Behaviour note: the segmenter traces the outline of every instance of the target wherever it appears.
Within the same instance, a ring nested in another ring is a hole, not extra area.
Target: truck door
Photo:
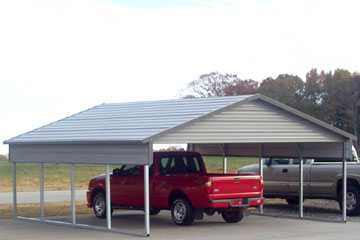
[[[299,159],[293,159],[290,161],[289,168],[289,194],[298,194],[299,192]],[[310,161],[307,161],[307,159],[304,159],[303,170],[303,188],[304,194],[309,194],[310,192],[309,178],[310,170]]]
[[[138,206],[134,204],[139,202],[137,200],[144,196],[143,189],[143,172],[140,171],[141,166],[133,165],[123,165],[119,171],[117,175],[113,176],[111,184],[112,202],[116,202],[120,206]],[[142,194],[141,191],[141,185],[142,187]],[[138,184],[141,182],[142,180],[142,184]]]
[[[311,165],[310,184],[310,192],[312,195],[328,197],[327,196],[333,197],[336,196],[336,193],[334,184],[337,174],[341,174],[342,168],[340,161],[338,164],[334,163],[323,163],[319,162],[321,163],[314,163]]]
[[[267,194],[273,194],[277,195],[286,194],[288,193],[289,167],[289,159],[287,158],[272,158],[267,161],[266,160],[266,165],[264,165],[264,193]]]

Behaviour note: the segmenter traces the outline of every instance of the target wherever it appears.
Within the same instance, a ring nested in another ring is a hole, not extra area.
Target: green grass
[[[258,158],[253,158],[233,157],[227,157],[227,173],[235,173],[237,169],[246,165],[257,163],[259,162]],[[219,173],[223,171],[223,158],[221,157],[206,157],[204,156],[203,158],[206,168],[209,173],[215,173],[213,172]]]
[[[44,163],[44,186],[46,190],[51,190],[70,189],[70,164]],[[17,163],[17,191],[35,190],[39,189],[39,163]],[[75,167],[75,182],[76,189],[87,189],[88,183],[91,178],[97,175],[105,173],[105,165],[97,165],[77,164]],[[0,191],[3,192],[12,190],[12,164],[7,161],[0,161]],[[228,165],[228,173],[235,173],[236,169],[242,166],[258,162],[258,158],[242,158],[228,157],[227,163]],[[221,157],[204,157],[204,162],[209,173],[221,173],[223,168],[223,161]],[[120,166],[111,166],[111,169],[116,167]]]
[[[62,216],[71,215],[71,202],[45,202],[45,217],[50,216]],[[40,218],[40,203],[17,203],[17,210],[18,216],[36,218]],[[9,219],[13,217],[13,204],[0,204],[0,219]],[[86,201],[76,201],[76,215],[83,214],[92,214],[92,209],[87,207]]]
[[[44,185],[45,189],[49,190],[70,189],[70,164],[44,163]],[[38,163],[16,163],[17,177],[17,187],[19,191],[28,190],[39,189],[39,176],[40,167]],[[93,177],[97,175],[105,173],[105,165],[95,165],[79,164],[75,166],[75,177],[76,187],[80,189],[86,189],[89,181]],[[12,163],[5,161],[0,161],[0,191],[10,191],[12,188]]]

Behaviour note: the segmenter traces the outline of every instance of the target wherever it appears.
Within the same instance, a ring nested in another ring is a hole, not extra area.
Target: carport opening
[[[106,172],[106,166],[99,164],[76,164],[50,163],[13,163],[13,180],[14,193],[15,198],[13,207],[14,215],[19,219],[58,224],[68,226],[75,226],[98,230],[105,229],[109,229],[109,222],[107,218],[97,218],[94,214],[94,208],[88,208],[86,196],[90,180],[95,177],[103,176]],[[117,209],[115,203],[114,211],[110,220],[110,225],[111,231],[126,234],[138,236],[144,236],[144,209],[129,212],[122,209]],[[119,219],[126,219],[127,223],[132,220],[134,224],[125,224],[129,229],[124,229],[124,224],[120,224],[118,221],[111,225],[112,218]],[[134,175],[140,175],[144,176],[144,166],[137,165],[133,165],[137,172],[130,172]],[[125,167],[131,165],[109,165],[112,174]],[[144,186],[142,186],[142,196],[144,199]],[[105,190],[99,190],[106,197]],[[133,169],[127,167],[128,172]],[[138,170],[143,169],[142,173]]]

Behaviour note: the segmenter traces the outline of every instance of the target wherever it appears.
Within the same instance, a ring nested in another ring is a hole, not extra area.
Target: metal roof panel
[[[244,95],[242,96],[221,97],[207,98],[183,99],[167,100],[103,104],[49,124],[5,141],[4,144],[23,143],[47,143],[70,142],[78,142],[99,141],[103,142],[112,141],[137,141],[145,139],[182,124],[252,96],[254,95]]]

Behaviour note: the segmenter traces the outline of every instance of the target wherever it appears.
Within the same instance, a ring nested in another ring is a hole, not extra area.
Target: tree
[[[258,82],[251,79],[249,80],[242,80],[237,78],[232,81],[230,85],[227,86],[224,90],[224,92],[226,96],[243,95],[254,94],[258,93],[258,90],[259,86]]]
[[[306,81],[304,87],[303,101],[304,103],[304,111],[308,114],[314,117],[324,120],[324,110],[322,106],[322,103],[324,95],[324,87],[325,73],[326,72],[322,71],[318,74],[317,69],[311,69],[306,75]]]
[[[337,127],[355,135],[355,137],[359,135],[360,94],[360,77],[357,73],[351,74],[348,70],[338,69],[333,74],[330,72],[326,74],[324,82],[324,90],[323,103],[322,105],[326,112],[324,117],[325,121]]]
[[[204,97],[223,96],[228,96],[248,94],[253,94],[258,92],[258,82],[251,80],[242,80],[233,74],[222,74],[218,72],[212,72],[212,73],[200,75],[199,79],[193,81],[188,84],[187,89],[182,91],[181,97],[184,98]]]
[[[302,103],[301,105],[303,94],[304,88],[304,84],[302,80],[297,76],[286,74],[280,74],[276,79],[268,78],[262,81],[260,85],[259,92],[264,95],[276,100],[282,103],[297,109],[302,109]]]

